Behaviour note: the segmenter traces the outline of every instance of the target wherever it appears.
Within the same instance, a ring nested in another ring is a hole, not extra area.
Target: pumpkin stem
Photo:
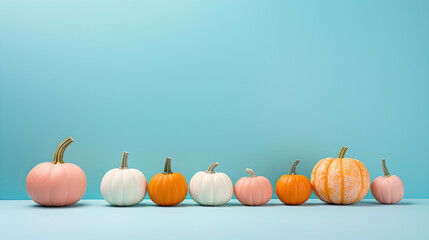
[[[384,174],[384,177],[390,177],[389,171],[388,170],[386,166],[385,160],[383,157],[382,162],[382,166]]]
[[[348,148],[344,146],[343,146],[339,153],[338,158],[340,159],[344,158],[346,152]]]
[[[52,162],[54,164],[59,164],[57,163],[63,164],[64,162],[63,158],[65,150],[74,140],[70,137],[67,137],[66,139],[61,142],[57,148],[57,149],[54,155],[54,158]]]
[[[167,157],[165,161],[164,169],[163,174],[171,174],[173,173],[171,169],[171,157]]]
[[[215,162],[211,164],[206,172],[207,173],[215,174],[213,173],[215,173],[214,169],[220,164],[217,162]]]
[[[128,169],[127,161],[128,155],[130,153],[126,152],[123,152],[123,154],[121,164],[119,169]]]
[[[296,160],[293,164],[291,168],[290,175],[296,175],[296,167],[299,162],[299,160]]]
[[[256,177],[256,176],[253,170],[249,168],[246,168],[246,172],[250,174],[250,177]]]

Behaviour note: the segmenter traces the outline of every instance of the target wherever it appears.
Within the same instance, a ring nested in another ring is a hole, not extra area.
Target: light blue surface
[[[28,199],[24,184],[27,173],[38,163],[51,160],[59,142],[69,135],[76,140],[65,153],[65,161],[79,165],[88,176],[88,188],[84,198],[100,198],[99,185],[105,172],[119,166],[123,151],[130,151],[129,166],[140,170],[149,178],[162,171],[165,156],[173,157],[173,170],[183,173],[188,181],[195,172],[206,169],[213,161],[220,161],[218,170],[227,173],[234,182],[246,175],[245,168],[251,168],[259,175],[267,176],[273,184],[282,175],[288,173],[293,160],[300,159],[299,173],[309,176],[314,164],[323,157],[336,156],[342,145],[349,147],[347,156],[359,159],[367,166],[372,179],[382,174],[380,160],[385,156],[390,172],[403,178],[408,198],[429,197],[429,188],[421,186],[429,181],[428,150],[429,144],[429,1],[291,1],[227,0],[205,1],[198,0],[106,1],[0,0],[0,199]],[[146,220],[143,213],[132,218]],[[77,216],[75,212],[64,210],[68,215]],[[236,219],[252,220],[237,214]],[[284,208],[284,217],[288,219],[288,208]],[[320,217],[309,221],[323,222],[321,215]],[[107,231],[123,231],[118,227]]]
[[[175,207],[163,207],[155,206],[148,200],[135,207],[112,207],[102,200],[90,200],[82,201],[75,206],[64,208],[48,208],[39,206],[30,201],[0,201],[0,223],[1,229],[0,238],[9,240],[18,239],[123,239],[311,239],[391,239],[422,239],[429,234],[429,229],[426,225],[429,221],[429,199],[406,199],[395,205],[382,205],[372,200],[366,200],[353,205],[338,206],[325,204],[318,200],[311,200],[302,206],[286,206],[277,200],[272,200],[266,205],[258,207],[249,207],[238,204],[237,200],[233,200],[225,206],[215,207],[205,207],[196,205],[192,200],[187,200],[183,203]]]

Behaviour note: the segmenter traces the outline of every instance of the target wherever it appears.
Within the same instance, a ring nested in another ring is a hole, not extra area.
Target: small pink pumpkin
[[[399,202],[403,198],[404,194],[404,187],[403,183],[399,177],[394,175],[390,175],[388,171],[385,163],[385,159],[382,159],[382,167],[384,172],[384,176],[380,176],[375,179],[374,180],[371,185],[371,192],[375,199],[381,203],[386,204],[393,204]]]
[[[87,185],[86,176],[81,168],[74,164],[68,163],[64,163],[63,158],[65,149],[73,142],[73,138],[69,137],[60,143],[55,153],[53,161],[41,163],[35,166],[29,173],[26,180],[26,188],[29,195],[33,201],[41,205],[48,206],[64,206],[71,205],[79,201],[83,196],[86,190]]]
[[[243,177],[238,180],[235,185],[234,190],[235,194],[237,198],[242,204],[251,206],[255,206],[262,205],[268,202],[272,197],[273,193],[273,189],[271,184],[269,180],[262,176],[256,176],[254,172],[248,168],[246,170],[250,175],[250,177]]]

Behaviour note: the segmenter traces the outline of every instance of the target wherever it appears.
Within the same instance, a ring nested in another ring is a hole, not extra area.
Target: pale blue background
[[[429,1],[241,1],[227,0],[205,1],[198,0],[108,1],[12,1],[0,0],[0,199],[28,199],[25,187],[25,177],[32,167],[43,161],[51,161],[58,143],[70,134],[75,140],[66,152],[65,161],[79,165],[87,175],[89,185],[84,198],[100,198],[99,184],[105,172],[119,166],[122,152],[130,151],[129,165],[142,171],[148,179],[162,170],[164,157],[173,156],[173,170],[183,173],[188,181],[195,172],[206,169],[211,162],[220,161],[218,170],[227,173],[234,182],[246,175],[245,168],[250,167],[259,175],[267,176],[273,184],[280,176],[289,172],[290,165],[297,158],[301,160],[297,172],[309,176],[313,166],[323,157],[336,156],[342,144],[350,147],[347,156],[359,159],[367,166],[372,179],[382,174],[380,159],[385,156],[390,172],[403,178],[408,198],[429,197],[429,154]]]

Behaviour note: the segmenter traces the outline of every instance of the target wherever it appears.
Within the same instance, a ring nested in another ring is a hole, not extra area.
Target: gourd
[[[232,198],[233,192],[233,187],[232,183],[230,179],[226,174],[219,172],[215,172],[214,170],[219,164],[217,161],[209,166],[208,171],[201,171],[197,173],[191,178],[189,191],[191,196],[194,201],[201,205],[205,205],[214,206],[222,205],[228,202]]]
[[[147,182],[145,177],[143,173],[136,169],[129,169],[127,163],[128,156],[128,152],[124,152],[122,158],[121,164],[119,168],[112,169],[107,172],[102,179],[100,188],[103,198],[109,203],[113,205],[120,206],[129,206],[137,204],[141,202],[144,198],[146,194],[147,186]]]
[[[234,187],[234,191],[235,195],[240,202],[245,205],[254,206],[262,205],[268,202],[272,197],[273,193],[273,189],[271,184],[269,180],[262,176],[256,176],[253,170],[247,168],[246,170],[250,175],[250,177],[243,177],[239,179],[236,183]]]
[[[371,190],[372,194],[377,201],[381,203],[388,204],[393,204],[398,202],[403,199],[404,193],[404,186],[402,180],[398,176],[394,175],[390,175],[390,174],[386,166],[385,159],[382,159],[382,167],[384,172],[384,176],[380,176],[373,180],[371,186]]]
[[[298,205],[306,202],[309,198],[312,192],[311,188],[311,184],[309,179],[303,175],[296,175],[296,167],[300,160],[296,160],[292,166],[289,174],[281,176],[278,180],[276,184],[276,193],[278,197],[283,203],[291,205]]]
[[[172,172],[171,167],[171,158],[169,157],[165,160],[164,171],[161,173],[157,174],[153,176],[149,183],[148,187],[148,191],[150,199],[155,203],[161,206],[171,206],[176,205],[182,202],[185,198],[187,194],[187,184],[185,179],[183,175],[176,172]]]
[[[64,163],[63,159],[65,150],[73,141],[72,137],[68,137],[60,143],[54,155],[54,160],[51,162],[46,162],[36,165],[28,174],[26,180],[26,189],[31,199],[38,204],[46,206],[64,206],[71,205],[79,201],[83,196],[86,190],[87,184],[86,176],[81,168],[74,164],[70,163]]]
[[[311,182],[315,195],[321,200],[328,203],[341,204],[350,204],[358,202],[364,198],[369,191],[370,183],[370,177],[367,169],[363,163],[356,159],[348,158],[344,158],[347,148],[343,146],[337,158],[328,157],[319,161],[313,169],[311,176]]]

